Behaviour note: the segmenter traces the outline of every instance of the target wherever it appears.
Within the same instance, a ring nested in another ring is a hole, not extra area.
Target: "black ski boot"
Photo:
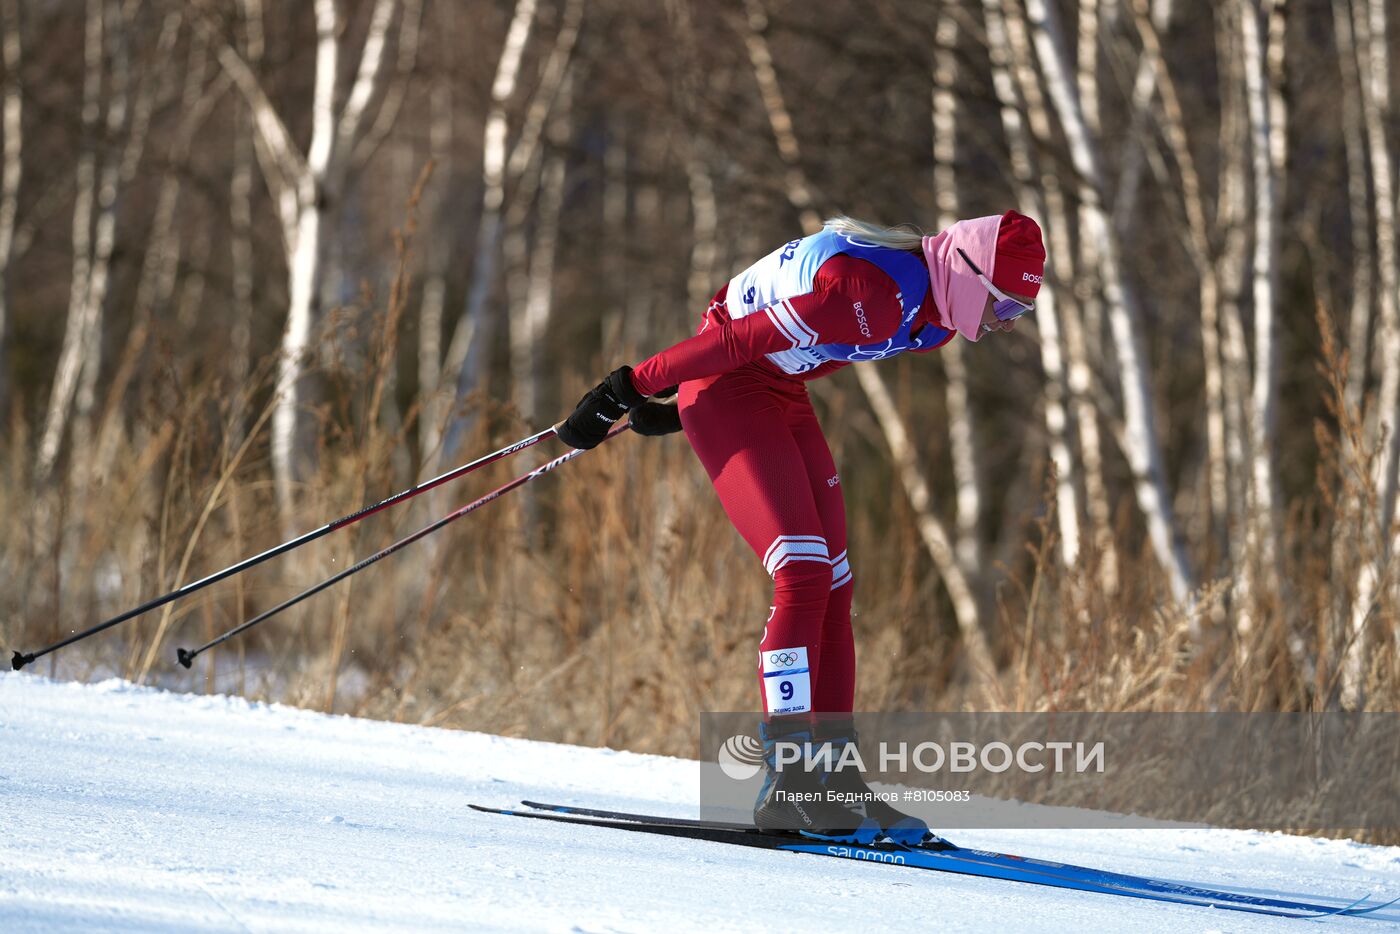
[[[848,718],[819,718],[814,731],[815,743],[830,743],[832,751],[833,770],[826,783],[827,788],[843,796],[846,806],[864,814],[879,826],[881,835],[893,842],[908,846],[936,847],[944,841],[931,832],[926,822],[919,818],[902,812],[877,796],[868,786],[860,769],[853,764],[840,768],[844,746],[857,744],[857,735],[853,720]]]
[[[814,740],[810,720],[788,717],[773,719],[760,725],[760,735],[763,743],[766,777],[757,799],[753,813],[755,826],[767,832],[797,832],[813,838],[869,845],[882,830],[878,823],[860,812],[828,799],[826,785],[832,774],[820,766],[811,770],[805,768],[805,756]],[[780,766],[777,761],[779,744],[794,744],[803,752],[803,758]]]

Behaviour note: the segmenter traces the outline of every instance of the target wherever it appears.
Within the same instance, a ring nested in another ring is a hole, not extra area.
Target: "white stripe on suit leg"
[[[818,561],[829,565],[829,559],[821,545],[813,544],[798,543],[778,550],[765,564],[765,568],[771,576],[777,570],[793,560],[809,560]]]
[[[826,541],[823,536],[801,535],[778,535],[766,550],[763,560],[766,565],[775,551],[785,543],[798,542],[814,542],[821,543],[823,552],[826,553]]]
[[[823,536],[778,536],[766,551],[763,561],[766,571],[771,575],[792,560],[818,560],[830,564],[827,545]]]
[[[844,550],[832,560],[832,569],[833,583],[831,589],[834,590],[850,582],[852,578],[847,557],[847,551]]]

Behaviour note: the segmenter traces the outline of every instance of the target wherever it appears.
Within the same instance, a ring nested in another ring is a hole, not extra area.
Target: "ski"
[[[949,852],[950,856],[975,854],[979,859],[1047,869],[1058,875],[1075,878],[1080,881],[1121,887],[1138,888],[1165,895],[1228,900],[1237,903],[1289,910],[1307,910],[1332,914],[1344,913],[1355,915],[1367,914],[1400,902],[1400,897],[1383,904],[1357,908],[1369,895],[1340,908],[1249,895],[1170,882],[1147,877],[1012,855],[959,847],[946,840],[933,846],[912,848],[917,852]],[[665,817],[530,801],[521,803],[535,810],[627,822],[656,823],[679,827],[688,826],[739,831],[758,832],[748,824]]]
[[[1365,915],[1400,901],[1362,907],[1365,897],[1340,907],[1247,895],[1009,855],[947,845],[940,847],[905,847],[893,844],[862,845],[805,839],[795,835],[766,833],[744,824],[663,817],[524,801],[527,810],[470,805],[483,812],[791,852],[889,864],[1158,901],[1295,918],[1318,918],[1341,915]]]

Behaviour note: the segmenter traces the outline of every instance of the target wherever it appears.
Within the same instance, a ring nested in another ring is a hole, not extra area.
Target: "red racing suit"
[[[855,685],[855,653],[851,625],[852,579],[847,551],[845,513],[838,472],[804,385],[849,364],[831,360],[797,375],[785,372],[767,357],[794,347],[794,332],[806,335],[817,344],[867,345],[893,336],[907,313],[894,280],[876,264],[840,252],[820,264],[808,292],[785,299],[781,314],[753,313],[730,319],[726,285],[713,298],[696,335],[640,363],[633,371],[634,387],[645,396],[679,383],[679,412],[685,434],[708,474],[730,520],[761,560],[774,582],[774,599],[760,645],[759,678],[766,713],[851,712]],[[918,349],[919,353],[946,342],[954,332],[942,332],[931,291],[927,289],[913,324],[914,333],[931,324],[938,342]]]

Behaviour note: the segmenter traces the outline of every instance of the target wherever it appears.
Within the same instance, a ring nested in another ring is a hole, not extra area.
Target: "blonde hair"
[[[868,243],[899,250],[916,251],[922,249],[922,241],[925,234],[917,227],[911,224],[899,225],[895,227],[886,227],[843,215],[837,215],[824,220],[824,226],[832,228],[837,232]]]

